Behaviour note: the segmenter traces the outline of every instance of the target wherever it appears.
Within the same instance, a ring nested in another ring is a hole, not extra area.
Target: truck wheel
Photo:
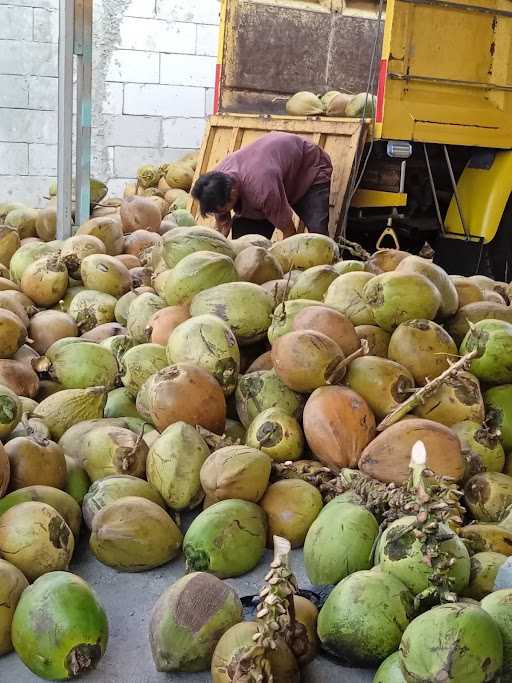
[[[490,268],[493,277],[497,280],[509,283],[512,279],[512,196],[511,194],[506,206],[496,234],[494,238],[487,247],[487,251]]]

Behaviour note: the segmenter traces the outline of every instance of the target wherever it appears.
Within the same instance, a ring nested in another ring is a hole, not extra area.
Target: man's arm
[[[228,237],[231,231],[232,225],[232,218],[231,213],[225,213],[221,214],[215,214],[215,229],[220,232],[226,237]]]

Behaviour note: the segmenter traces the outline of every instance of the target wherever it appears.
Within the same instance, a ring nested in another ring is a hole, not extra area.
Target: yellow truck
[[[338,168],[333,187],[335,214],[333,230],[372,248],[385,227],[392,227],[402,248],[418,251],[426,241],[434,247],[436,261],[459,274],[488,273],[503,281],[512,279],[512,0],[259,0],[222,0],[222,17],[214,116],[210,126],[224,128],[225,152],[233,151],[269,130],[294,130],[328,146]],[[368,92],[376,94],[376,108],[369,106],[364,120],[316,118],[296,119],[285,115],[286,99],[301,89],[321,94],[332,89],[351,93]],[[215,153],[215,140],[207,136],[202,152],[202,172],[220,160]]]

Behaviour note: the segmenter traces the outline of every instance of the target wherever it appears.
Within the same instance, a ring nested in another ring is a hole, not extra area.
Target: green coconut
[[[373,683],[406,683],[406,681],[401,670],[400,661],[400,652],[396,652],[386,658],[377,671],[373,679]]]
[[[104,387],[92,387],[87,389],[73,389],[63,390],[51,395],[42,401],[33,412],[33,417],[41,418],[48,428],[53,439],[58,440],[72,426],[80,422],[102,418],[107,393]]]
[[[447,324],[447,330],[456,342],[460,344],[470,329],[471,325],[481,321],[490,319],[501,320],[512,323],[512,308],[504,305],[485,301],[480,302],[473,302],[462,306],[456,314]]]
[[[351,363],[344,379],[344,383],[365,399],[375,416],[381,419],[390,413],[409,397],[414,385],[414,378],[406,367],[390,360],[374,356],[366,356],[356,359]]]
[[[318,96],[311,92],[305,91],[295,93],[292,97],[290,97],[286,104],[286,113],[291,116],[317,116],[325,113],[325,107],[323,101]]]
[[[65,485],[63,490],[67,493],[80,505],[82,505],[83,500],[88,491],[91,484],[90,478],[84,468],[75,460],[71,456],[65,456],[67,472]]]
[[[396,272],[403,273],[416,273],[427,277],[438,290],[441,296],[441,301],[438,312],[440,319],[446,319],[454,315],[457,311],[459,307],[459,297],[455,285],[451,280],[445,270],[430,261],[419,256],[410,255],[403,259],[396,268]]]
[[[261,507],[267,515],[268,523],[267,545],[272,548],[274,535],[285,538],[290,542],[292,548],[298,548],[303,546],[307,534],[311,526],[322,510],[323,505],[322,496],[315,486],[300,479],[285,479],[271,484],[260,502]]]
[[[489,384],[504,384],[512,382],[512,365],[509,360],[512,353],[512,324],[499,320],[483,320],[474,324],[463,340],[460,350],[462,355],[476,349],[483,349],[483,354],[479,357],[472,360],[470,370],[478,379]]]
[[[364,116],[366,118],[371,118],[375,117],[377,106],[377,97],[370,93],[364,92],[353,96],[349,103],[345,106],[345,117],[352,118],[360,118]]]
[[[116,302],[114,313],[115,320],[120,324],[126,326],[128,317],[129,308],[131,304],[140,294],[134,291],[130,291],[119,298]]]
[[[400,659],[402,670],[407,681],[463,681],[467,683],[481,683],[493,681],[501,669],[503,662],[503,642],[499,627],[492,617],[478,606],[471,604],[456,603],[438,606],[416,618],[406,629],[400,645]]]
[[[259,449],[271,457],[274,462],[298,461],[302,456],[304,448],[304,436],[300,425],[297,419],[280,408],[270,408],[261,412],[249,425],[246,436],[246,444],[250,447]]]
[[[235,395],[237,413],[242,424],[247,428],[258,415],[269,408],[276,408],[298,419],[302,416],[304,404],[304,398],[298,393],[286,387],[273,370],[252,372],[240,377]]]
[[[501,633],[503,645],[503,665],[500,674],[501,679],[504,683],[512,677],[512,590],[508,589],[503,589],[491,593],[484,598],[481,603],[482,609],[489,614]]]
[[[102,384],[109,388],[114,386],[118,372],[118,366],[115,358],[109,350],[95,343],[82,341],[72,338],[77,343],[67,343],[63,345],[61,340],[53,344],[46,352],[46,358],[48,362],[48,371],[52,379],[59,382],[66,389],[84,389]]]
[[[168,364],[183,363],[191,363],[203,368],[212,374],[222,387],[226,396],[232,395],[236,388],[240,367],[240,353],[236,337],[227,324],[215,315],[204,314],[196,316],[185,321],[176,327],[169,337],[167,345],[167,352]]]
[[[16,608],[22,594],[29,585],[27,580],[21,571],[9,562],[0,559],[0,656],[7,654],[13,650],[11,638],[11,626]]]
[[[137,179],[140,186],[145,189],[152,187],[156,187],[161,176],[160,169],[154,166],[148,164],[140,167],[137,171]]]
[[[85,287],[109,294],[117,298],[128,292],[131,287],[131,280],[129,270],[118,258],[104,254],[94,254],[86,257],[82,260],[80,270],[81,278]]]
[[[95,515],[108,505],[122,498],[131,497],[137,497],[146,499],[158,505],[165,510],[165,502],[156,489],[149,483],[140,478],[127,475],[112,475],[96,481],[91,486],[84,498],[82,510],[84,520],[88,528],[91,529]]]
[[[17,654],[26,666],[36,675],[49,680],[69,680],[94,669],[106,650],[108,638],[108,622],[106,614],[96,595],[87,583],[81,578],[68,572],[54,571],[40,578],[22,594],[15,613],[12,626],[12,641]],[[41,629],[41,622],[46,626]]]
[[[163,258],[168,268],[174,268],[185,256],[199,252],[209,251],[227,256],[234,260],[235,253],[229,241],[220,233],[213,229],[205,227],[189,228],[181,227],[171,231],[164,236],[162,244],[163,246]]]
[[[14,209],[7,214],[4,221],[6,226],[17,229],[20,239],[23,239],[36,236],[36,227],[39,211],[29,208],[17,208],[19,209]]]
[[[461,443],[463,453],[469,462],[469,472],[472,473],[472,465],[478,469],[482,466],[485,471],[496,472],[501,472],[505,464],[505,453],[501,441],[501,435],[499,431],[491,429],[487,424],[470,420],[466,420],[450,426],[452,430],[457,435]]]
[[[112,256],[120,255],[123,251],[124,243],[124,238],[121,220],[119,215],[109,215],[91,219],[80,226],[76,233],[78,235],[91,235],[101,240],[105,246],[106,253]]]
[[[12,257],[10,264],[10,278],[15,284],[20,285],[24,273],[28,266],[43,256],[54,254],[58,251],[58,247],[53,243],[32,242],[21,245]]]
[[[267,527],[266,515],[258,505],[248,501],[232,499],[218,502],[205,510],[192,522],[184,538],[183,549],[189,571],[207,571],[222,579],[239,576],[253,570],[264,555]]]
[[[412,374],[417,385],[424,385],[427,381],[435,378],[449,368],[449,364],[458,354],[457,346],[448,333],[439,325],[429,320],[423,319],[414,319],[400,324],[392,334],[388,349],[388,358],[406,367]]]
[[[207,314],[213,314],[225,321],[235,334],[240,345],[248,345],[264,338],[271,323],[273,305],[271,296],[257,284],[244,282],[230,282],[232,283],[221,284],[199,293],[193,298],[190,310],[192,316]]]
[[[363,289],[363,299],[371,309],[376,322],[380,327],[390,332],[397,328],[400,324],[415,319],[433,320],[436,316],[441,302],[441,296],[438,290],[432,282],[424,276],[416,273],[409,274],[394,272],[383,273],[374,277]]]
[[[82,465],[93,482],[104,477],[117,474],[128,474],[139,477],[144,475],[146,466],[146,460],[148,452],[148,447],[141,437],[130,430],[122,427],[107,426],[95,427],[84,435],[82,443],[79,448],[79,461]]]
[[[184,209],[176,209],[169,214],[169,215],[179,227],[195,227],[196,223],[194,218],[188,210]]]
[[[4,440],[8,436],[11,434],[20,421],[22,416],[22,406],[20,398],[10,389],[6,386],[0,385],[0,439]]]
[[[217,645],[214,652],[211,665],[211,683],[235,683],[237,679],[238,666],[241,660],[253,651],[255,639],[258,629],[256,622],[244,622],[234,625],[222,636]],[[268,659],[274,683],[297,683],[301,680],[300,671],[295,657],[292,651],[278,635],[275,639],[275,648],[269,651]]]
[[[309,299],[293,299],[295,300],[286,301],[278,304],[273,312],[271,325],[268,330],[268,338],[271,344],[272,344],[280,337],[293,331],[293,326],[295,319],[303,310],[312,306],[318,306],[322,305],[320,302]]]
[[[279,241],[275,242],[270,249],[270,253],[276,257],[282,268],[285,273],[293,269],[306,270],[314,266],[325,265],[330,265],[336,262],[339,257],[339,248],[335,241],[328,236],[312,233],[300,233]]]
[[[341,275],[349,272],[360,271],[365,271],[365,263],[361,261],[353,260],[341,260],[336,263],[332,266],[340,276]]]
[[[136,344],[140,344],[149,341],[150,334],[147,328],[152,317],[156,312],[166,307],[165,301],[155,294],[145,292],[136,297],[130,304],[128,311],[126,326],[130,335]]]
[[[507,561],[507,556],[496,552],[489,551],[477,553],[471,557],[471,561],[470,580],[468,585],[462,593],[463,596],[476,600],[481,600],[486,596],[493,592],[496,578],[500,568]]]
[[[9,267],[12,257],[19,248],[20,246],[20,239],[17,231],[16,230],[5,225],[0,225],[0,263],[5,267],[7,272],[2,277],[9,277]]]
[[[207,251],[197,252],[186,256],[170,271],[163,288],[162,295],[169,306],[190,303],[196,294],[221,284],[237,282],[239,278],[232,259],[222,254]]]
[[[210,666],[214,650],[222,635],[230,628],[243,620],[243,607],[234,589],[213,575],[202,572],[196,572],[183,577],[170,586],[159,598],[152,611],[150,626],[150,642],[153,658],[157,671],[164,672],[195,672],[207,670]]]
[[[169,365],[167,359],[165,347],[158,344],[147,343],[138,345],[126,351],[121,360],[122,372],[121,380],[129,392],[131,396],[135,398],[143,383],[151,376]]]
[[[132,338],[126,335],[117,335],[113,337],[109,337],[100,342],[100,345],[109,350],[113,354],[117,361],[119,366],[121,366],[123,358],[127,351],[134,347],[135,343]]]
[[[309,268],[300,274],[291,288],[288,297],[290,300],[297,299],[308,299],[312,300],[323,301],[325,293],[334,280],[339,277],[339,273],[331,265],[320,265]]]
[[[107,400],[104,411],[104,415],[106,418],[129,417],[140,417],[140,416],[136,409],[135,400],[133,396],[126,387],[122,387],[112,390],[108,393]]]
[[[324,507],[309,529],[304,544],[304,563],[307,575],[311,582],[316,585],[333,584],[337,583],[353,572],[368,569],[372,566],[372,550],[379,531],[379,526],[374,516],[363,507],[335,498]]]
[[[133,496],[127,496],[110,503],[94,514],[89,544],[92,551],[98,560],[104,564],[119,570],[129,572],[142,572],[165,564],[178,555],[182,540],[181,532],[169,515],[157,504],[145,498]]]
[[[210,504],[223,500],[234,499],[256,502],[260,500],[268,487],[271,471],[271,460],[268,455],[257,449],[241,445],[235,445],[221,448],[210,455],[203,464],[200,474],[201,485]]]
[[[61,515],[51,506],[41,502],[25,502],[13,506],[0,516],[0,556],[18,568],[30,582],[48,572],[59,570],[67,570],[74,550],[74,538],[71,530]]]
[[[80,269],[82,260],[86,257],[95,254],[106,254],[106,249],[104,243],[98,238],[91,235],[75,235],[65,240],[62,247],[61,256],[68,270],[69,275],[75,279],[80,280],[81,276]]]
[[[375,277],[372,273],[354,271],[346,273],[339,276],[329,287],[324,297],[324,303],[336,309],[346,316],[355,326],[376,324],[372,309],[363,296],[363,291],[368,283]]]
[[[464,491],[466,504],[474,518],[479,522],[499,522],[506,515],[507,511],[512,504],[512,478],[505,474],[498,472],[485,472],[474,475],[467,481]]]
[[[340,582],[330,594],[320,612],[318,619],[318,635],[324,649],[352,665],[371,667],[379,664],[390,655],[397,650],[404,632],[413,616],[413,596],[403,583],[395,577],[386,573],[370,571],[358,571]]]
[[[50,486],[38,485],[34,485],[18,489],[8,494],[0,499],[0,516],[12,508],[22,503],[33,502],[43,503],[55,509],[62,517],[72,532],[75,538],[78,538],[81,525],[81,513],[80,506],[74,498],[64,491]]]
[[[209,455],[209,449],[205,442],[194,427],[184,422],[176,422],[167,428],[152,446],[147,457],[146,470],[148,480],[171,508],[178,511],[185,510],[196,505],[201,501],[204,494],[201,488],[200,475],[201,468]]]
[[[115,318],[114,313],[117,301],[112,295],[94,290],[80,289],[72,299],[68,307],[68,313],[77,323],[81,333],[89,331],[102,324],[113,322]]]
[[[379,544],[380,566],[383,572],[391,574],[400,580],[415,596],[430,588],[433,569],[425,562],[425,552],[422,547],[422,543],[417,539],[414,533],[415,517],[403,517],[389,525],[383,534]],[[470,576],[470,561],[469,554],[462,540],[445,525],[440,525],[440,532],[444,539],[439,545],[440,551],[446,553],[453,561],[447,576],[451,589],[456,593],[460,593],[468,585]]]
[[[505,384],[487,390],[484,394],[484,401],[488,418],[490,423],[496,432],[498,430],[504,449],[508,451],[512,450],[512,384]]]

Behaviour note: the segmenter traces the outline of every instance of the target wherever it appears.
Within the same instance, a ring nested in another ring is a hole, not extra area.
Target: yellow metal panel
[[[512,148],[512,3],[508,0],[388,0],[383,53],[383,59],[388,60],[382,129],[378,130],[384,138],[504,148]]]
[[[486,243],[492,240],[496,233],[509,197],[512,193],[512,152],[498,152],[492,166],[488,170],[479,168],[470,168],[470,163],[465,169],[458,183],[458,191],[462,206],[463,215],[472,236],[483,237]],[[449,207],[445,222],[447,231],[463,235],[463,229],[455,198],[453,198]]]
[[[368,208],[391,207],[399,207],[407,205],[407,194],[403,193],[397,193],[364,189],[360,189],[356,193],[351,203],[351,207],[356,208]]]

